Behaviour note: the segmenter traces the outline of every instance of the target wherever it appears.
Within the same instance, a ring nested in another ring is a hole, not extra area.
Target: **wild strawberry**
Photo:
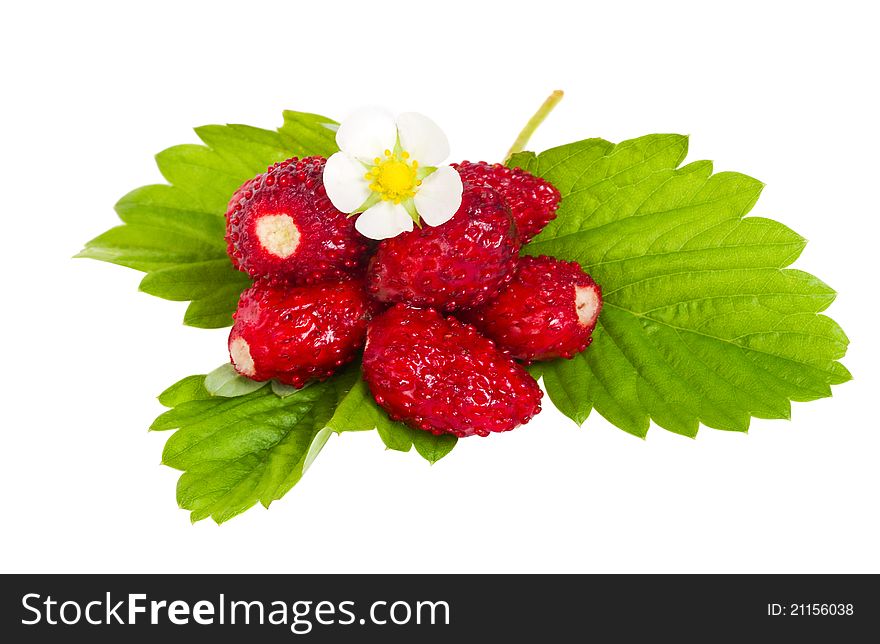
[[[481,307],[468,312],[465,318],[512,356],[524,360],[546,360],[559,357],[571,358],[589,345],[602,305],[601,289],[581,268],[579,264],[543,256],[539,257],[521,257],[513,281],[492,301]]]
[[[255,278],[269,277],[286,279],[296,284],[311,284],[334,280],[360,271],[365,263],[369,241],[354,230],[354,221],[331,205],[324,188],[322,176],[325,160],[319,156],[301,159],[293,158],[273,166],[265,173],[247,182],[236,191],[228,205],[226,238],[229,256],[236,267]]]
[[[561,197],[559,191],[550,183],[519,168],[508,168],[502,164],[474,163],[465,161],[459,164],[453,164],[460,174],[465,185],[484,186],[492,189],[499,193],[510,208],[518,228],[521,243],[526,244],[544,228],[556,215],[556,211]]]
[[[300,388],[310,379],[323,380],[333,374],[339,367],[353,359],[363,345],[367,324],[375,305],[369,301],[361,281],[349,280],[343,282],[297,287],[280,282],[259,281],[252,287],[242,293],[229,339],[231,361],[238,373],[259,381],[275,378],[284,383]]]
[[[462,437],[507,431],[527,422],[540,411],[541,389],[525,369],[497,350],[491,341],[482,336],[471,326],[460,322],[451,316],[445,318],[434,309],[420,309],[398,304],[370,322],[363,362],[363,375],[377,403],[386,410],[391,418],[436,434],[449,433]]]
[[[368,268],[368,289],[371,295],[382,302],[403,302],[416,306],[430,306],[450,311],[477,305],[493,297],[510,280],[520,246],[510,211],[496,192],[483,188],[472,188],[463,192],[461,206],[451,220],[437,227],[426,226],[382,241]]]

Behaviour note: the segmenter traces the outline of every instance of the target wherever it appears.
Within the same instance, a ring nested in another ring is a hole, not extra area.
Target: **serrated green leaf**
[[[272,164],[293,156],[330,155],[336,151],[334,121],[318,115],[286,111],[283,124],[276,132],[244,125],[212,125],[196,128],[196,133],[205,145],[189,144],[174,146],[155,155],[159,170],[170,185],[148,185],[131,191],[116,204],[116,211],[124,223],[91,240],[77,256],[115,263],[148,273],[141,284],[141,290],[166,299],[191,302],[184,316],[184,324],[204,328],[230,326],[239,294],[251,283],[247,277],[233,268],[226,255],[224,214],[228,200],[237,187]]]
[[[746,216],[755,204],[764,184],[745,175],[729,172],[714,174],[708,160],[679,167],[687,152],[687,138],[679,135],[652,135],[614,145],[600,139],[582,141],[534,155],[518,154],[509,161],[553,182],[563,195],[557,218],[523,250],[530,255],[546,254],[580,262],[602,287],[605,303],[590,349],[573,360],[543,364],[540,371],[551,400],[579,425],[594,407],[611,422],[634,435],[645,436],[650,420],[673,432],[694,437],[700,424],[726,430],[747,431],[751,417],[788,418],[791,400],[805,401],[830,395],[830,386],[846,381],[850,375],[838,361],[845,353],[848,340],[838,325],[820,313],[834,300],[834,291],[813,276],[787,268],[804,248],[805,240],[777,221]]]
[[[211,516],[219,524],[259,503],[267,507],[293,487],[326,441],[329,433],[325,428],[336,404],[337,394],[332,383],[318,383],[283,398],[275,395],[269,386],[236,398],[202,397],[205,376],[187,378],[164,392],[161,398],[176,405],[156,419],[153,429],[177,429],[164,446],[163,463],[183,472],[177,487],[178,504],[189,511],[194,522]],[[194,395],[186,400],[186,392]]]
[[[278,396],[271,386],[233,397],[211,396],[204,376],[190,376],[174,384],[159,396],[160,403],[171,408],[155,419],[151,430],[176,430],[167,441],[163,453],[163,464],[183,471],[177,492],[179,506],[190,511],[193,522],[211,516],[219,524],[259,503],[266,507],[281,497],[297,483],[333,432],[379,428],[380,435],[391,449],[409,451],[415,442],[417,452],[432,463],[449,453],[456,441],[453,437],[436,437],[391,421],[374,403],[361,379],[358,365],[353,365],[332,379]]]

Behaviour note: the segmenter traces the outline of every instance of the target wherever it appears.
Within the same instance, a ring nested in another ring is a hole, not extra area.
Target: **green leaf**
[[[592,404],[588,389],[584,387],[581,379],[584,369],[582,362],[585,354],[578,354],[571,360],[560,360],[544,365],[539,375],[533,374],[543,379],[544,386],[552,403],[564,414],[580,426],[586,421],[592,409]]]
[[[276,380],[272,380],[271,383],[272,390],[275,395],[282,397],[286,397],[296,393],[298,389],[292,386],[281,383]]]
[[[245,181],[263,172],[272,164],[293,156],[330,155],[336,151],[334,121],[318,115],[285,111],[283,124],[276,132],[244,125],[212,125],[195,128],[196,133],[205,145],[187,144],[171,147],[156,155],[156,162],[162,175],[171,185],[148,185],[131,191],[116,203],[116,211],[123,223],[88,242],[78,256],[109,262],[146,272],[140,286],[144,292],[170,300],[191,302],[184,316],[184,324],[204,328],[229,327],[240,293],[251,284],[249,278],[233,268],[226,254],[224,211],[231,195]]]
[[[339,150],[335,139],[338,123],[323,116],[307,113],[291,111],[283,111],[284,123],[279,130],[279,134],[286,147],[292,150],[294,155],[301,157],[316,155],[328,157]]]
[[[591,347],[573,360],[542,364],[539,370],[551,400],[576,423],[583,423],[593,407],[617,427],[643,437],[651,421],[673,432],[693,437],[701,424],[721,430],[747,431],[751,417],[789,418],[791,401],[807,401],[831,395],[830,386],[847,381],[851,376],[838,360],[844,356],[849,340],[838,325],[820,313],[833,302],[835,291],[810,274],[787,268],[802,252],[806,240],[778,222],[758,217],[746,217],[758,199],[763,183],[733,171],[713,174],[711,161],[699,161],[681,166],[687,152],[687,138],[679,135],[650,135],[615,145],[600,139],[590,139],[542,152],[517,154],[509,161],[553,182],[563,195],[557,218],[523,250],[530,255],[545,254],[579,262],[603,288],[605,304]]]
[[[421,430],[413,429],[401,423],[392,421],[381,413],[376,424],[377,431],[381,439],[388,449],[404,452],[408,452],[413,446],[415,434]]]
[[[432,464],[449,453],[455,445],[456,441],[453,436],[438,440],[429,433],[411,428],[399,422],[392,421],[387,415],[375,402],[366,384],[361,377],[360,370],[353,367],[341,378],[349,378],[350,386],[340,393],[336,409],[327,426],[335,432],[376,430],[387,448],[397,451],[408,452],[415,445],[417,452]]]
[[[298,390],[274,383],[248,392],[239,391],[241,384],[231,377],[225,365],[206,376],[190,376],[179,381],[160,394],[159,401],[170,409],[156,418],[150,429],[156,431],[176,430],[167,441],[163,453],[163,464],[184,471],[178,483],[177,496],[180,507],[190,510],[193,522],[209,517],[221,523],[243,512],[259,502],[266,507],[289,491],[300,479],[333,432],[379,429],[379,434],[391,449],[409,451],[414,443],[418,453],[432,464],[450,452],[456,442],[454,436],[437,437],[392,421],[374,402],[360,376],[359,365],[353,365],[326,382],[315,383]],[[212,390],[224,395],[211,395]]]
[[[178,429],[166,442],[162,463],[183,471],[177,490],[178,504],[189,511],[194,522],[210,516],[220,524],[259,503],[266,507],[283,496],[296,484],[328,438],[330,431],[325,429],[337,401],[337,393],[332,382],[318,383],[282,398],[274,394],[269,386],[245,395],[232,398],[203,396],[205,376],[195,376],[182,380],[161,395],[162,402],[173,403],[173,408],[156,419],[152,429]]]
[[[411,429],[404,425],[390,420],[385,412],[377,406],[360,374],[358,368],[357,377],[350,389],[341,396],[335,413],[327,425],[336,432],[353,431],[365,431],[377,429],[380,437],[387,447],[400,451],[409,451],[412,446],[412,442],[409,438]]]
[[[451,434],[434,435],[427,431],[413,430],[412,441],[417,452],[432,464],[434,464],[450,452],[457,443],[457,438]]]
[[[195,375],[186,377],[172,385],[159,395],[158,399],[161,404],[166,407],[174,407],[183,402],[208,398],[211,396],[204,387],[204,383],[205,377],[200,375]]]
[[[229,260],[225,258],[178,265],[152,271],[143,278],[139,287],[144,292],[174,301],[203,300],[218,293],[218,284],[231,286],[239,293],[251,283],[245,274],[236,271],[233,275],[229,274]]]
[[[242,290],[251,284],[249,280],[243,286],[235,282],[241,279],[241,273],[234,278],[230,277],[227,283],[219,285],[215,293],[200,299],[196,299],[190,302],[184,315],[184,323],[189,326],[201,328],[218,328],[231,326],[233,320],[232,316],[236,308]]]
[[[342,391],[335,411],[327,425],[333,430],[340,433],[346,431],[366,431],[375,429],[383,412],[378,408],[369,392],[366,384],[360,376],[359,368],[356,373],[357,379],[353,381],[350,388],[346,391]]]
[[[238,374],[230,363],[226,363],[206,375],[204,382],[204,387],[210,395],[224,397],[235,397],[248,394],[267,385],[269,381],[256,381]]]
[[[536,163],[537,156],[534,152],[528,151],[523,151],[511,155],[507,162],[507,165],[512,168],[520,168],[533,173],[534,164]]]

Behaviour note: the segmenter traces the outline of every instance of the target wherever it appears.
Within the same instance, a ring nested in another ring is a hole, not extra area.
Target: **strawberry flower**
[[[323,177],[328,197],[339,211],[358,215],[354,227],[363,235],[372,239],[385,239],[413,229],[414,223],[421,221],[430,226],[438,226],[450,220],[460,206],[462,197],[462,181],[457,171],[449,166],[437,166],[449,156],[449,141],[441,129],[426,116],[413,112],[399,114],[396,119],[387,111],[376,108],[363,108],[341,123],[335,137],[340,150],[327,160]]]

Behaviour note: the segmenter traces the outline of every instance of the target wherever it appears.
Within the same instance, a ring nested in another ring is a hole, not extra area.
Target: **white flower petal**
[[[369,107],[360,109],[351,115],[341,123],[336,134],[336,141],[340,149],[350,156],[371,164],[376,157],[384,157],[384,150],[393,150],[397,140],[397,128],[392,114],[381,108]]]
[[[394,237],[403,232],[412,231],[414,222],[403,206],[389,201],[381,201],[368,209],[357,217],[354,228],[366,237],[378,240]]]
[[[431,226],[439,226],[451,219],[458,210],[461,204],[463,187],[461,178],[457,171],[450,166],[443,166],[425,178],[414,198],[416,209],[424,221]]]
[[[434,121],[419,113],[410,112],[400,114],[397,119],[397,127],[402,148],[410,154],[412,159],[417,160],[421,166],[436,166],[442,162],[449,156],[450,148],[448,140],[445,134]]]
[[[361,163],[342,152],[336,152],[327,161],[324,169],[323,180],[329,199],[338,210],[347,213],[353,212],[365,202],[370,194],[369,184],[364,177],[366,170]]]

